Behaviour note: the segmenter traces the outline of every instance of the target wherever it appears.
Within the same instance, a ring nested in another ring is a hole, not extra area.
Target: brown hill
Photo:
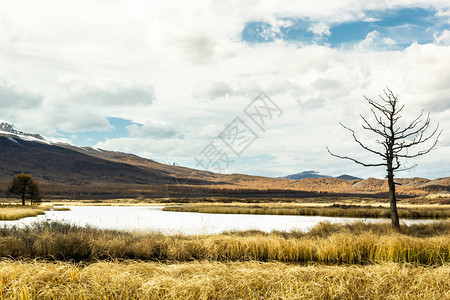
[[[221,181],[231,183],[227,187],[240,188],[246,188],[262,190],[268,189],[292,190],[325,193],[354,194],[380,194],[388,192],[388,187],[387,180],[383,179],[370,178],[363,180],[346,180],[334,178],[308,178],[297,180],[273,178],[233,174],[221,178]],[[412,196],[424,195],[438,191],[450,191],[450,177],[432,180],[421,178],[400,178],[395,180],[398,184],[396,188],[398,193],[402,195],[408,195]]]
[[[182,167],[163,164],[131,154],[87,148],[83,148],[65,144],[50,144],[38,141],[29,141],[9,135],[0,135],[0,184],[4,188],[13,175],[22,172],[31,174],[39,180],[47,196],[65,196],[83,198],[133,197],[142,196],[146,197],[195,196],[247,196],[245,195],[296,197],[310,196],[314,193],[363,194],[370,195],[384,193],[388,190],[386,180],[371,178],[364,180],[346,180],[334,178],[309,178],[298,180],[275,178],[237,174],[225,175]],[[432,192],[449,191],[450,177],[433,180],[421,178],[397,179],[400,184],[397,188],[399,193],[405,195],[424,195]]]
[[[84,153],[81,148],[77,149],[63,145],[54,145],[41,142],[29,141],[18,138],[14,138],[7,136],[0,136],[0,180],[4,187],[14,174],[21,173],[28,173],[33,175],[45,186],[50,187],[51,193],[59,191],[68,191],[72,194],[80,193],[87,194],[91,191],[98,193],[112,189],[119,189],[123,191],[132,191],[139,190],[138,186],[155,185],[165,185],[175,178],[182,183],[189,172],[185,168],[175,167],[167,168],[163,165],[149,160],[147,165],[122,162],[118,159],[105,159],[109,155],[113,154],[101,151],[96,156],[92,151]],[[209,185],[208,181],[202,179],[198,176],[190,179],[190,185]]]

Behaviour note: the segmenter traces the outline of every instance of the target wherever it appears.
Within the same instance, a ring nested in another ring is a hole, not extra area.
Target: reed
[[[15,227],[0,227],[0,256],[15,258],[43,258],[55,260],[75,260],[136,259],[150,261],[191,261],[196,260],[219,261],[275,261],[293,263],[316,262],[326,264],[370,264],[382,262],[393,262],[416,263],[430,265],[439,265],[450,262],[450,222],[444,222],[424,225],[404,226],[402,233],[391,231],[389,224],[370,224],[358,223],[343,225],[323,223],[315,227],[308,233],[298,232],[278,232],[266,233],[257,231],[239,232],[229,232],[217,235],[201,235],[195,236],[167,235],[156,233],[129,232],[110,230],[103,230],[87,227],[79,227],[64,223],[45,222],[23,228]]]
[[[446,299],[450,297],[450,264],[432,268],[406,264],[385,263],[366,266],[326,266],[322,265],[304,266],[271,262],[267,263],[253,262],[192,262],[169,264],[154,262],[118,261],[87,264],[64,262],[55,263],[34,261],[1,261],[0,266],[0,299],[7,299],[232,299]]]
[[[46,208],[29,206],[9,205],[4,205],[0,206],[0,220],[4,221],[9,220],[18,220],[27,217],[36,217],[34,216],[45,214],[45,212]]]
[[[294,215],[315,216],[338,217],[371,218],[390,218],[390,213],[389,208],[381,206],[370,206],[335,204],[326,206],[314,207],[290,206],[281,207],[279,206],[265,206],[255,205],[251,206],[231,205],[197,205],[183,205],[167,206],[163,208],[164,211],[187,212],[205,213],[226,214],[248,214],[271,215]],[[401,207],[398,209],[399,217],[409,219],[418,219],[425,218],[429,219],[450,218],[450,207],[433,207],[427,206],[425,207]]]
[[[68,211],[72,210],[68,207],[56,207],[58,206],[52,208],[54,209],[51,210],[56,211]]]

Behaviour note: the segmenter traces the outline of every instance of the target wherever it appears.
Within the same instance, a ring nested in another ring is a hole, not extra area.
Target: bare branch
[[[421,118],[423,114],[424,111],[422,110],[419,116],[408,125],[404,130],[398,132],[394,132],[397,134],[401,134],[402,135],[397,138],[405,138],[405,136],[402,136],[409,130],[410,130],[414,129],[416,125],[417,125],[421,122],[422,122]],[[429,118],[429,114],[427,119],[428,120]]]
[[[415,164],[409,167],[406,167],[401,169],[397,169],[397,172],[407,171],[415,168],[416,166],[417,168],[417,164]]]
[[[351,129],[347,127],[341,123],[339,123],[342,127],[350,131],[351,132],[354,139],[362,148],[370,152],[378,155],[384,157],[382,158],[386,158],[386,155],[372,149],[371,149],[363,144],[362,142],[358,140],[355,134],[354,130]]]
[[[417,151],[419,152],[413,155],[406,154],[406,155],[398,154],[395,156],[402,158],[415,158],[424,155],[428,153],[432,150],[434,149],[438,142],[438,140],[442,132],[442,130],[441,130],[435,139],[433,145],[425,150]],[[436,129],[433,133],[433,134],[423,141],[424,142],[433,136],[436,131]],[[416,146],[418,144],[417,142]]]
[[[421,133],[417,133],[417,135],[410,143],[402,142],[393,147],[393,150],[397,153],[401,152],[401,150],[424,143],[432,138],[436,133],[439,127],[439,123],[433,132],[427,137],[423,137],[424,131],[419,132]],[[442,132],[443,131],[441,131],[436,138],[435,144],[436,142],[437,144],[437,139],[438,139]]]
[[[386,142],[387,141],[382,141],[376,140],[375,142],[381,145],[385,148],[386,152],[388,151],[388,146]]]
[[[371,105],[381,112],[387,117],[385,118],[389,118],[389,110],[385,106],[380,104],[365,96],[364,97],[369,103]]]
[[[405,106],[403,103],[402,107],[395,112],[394,111],[394,115],[398,115],[404,108]]]
[[[329,154],[330,154],[335,157],[342,159],[350,160],[358,164],[362,165],[366,167],[373,167],[382,166],[386,166],[386,164],[385,163],[377,164],[367,164],[359,161],[355,159],[349,157],[343,156],[338,155],[331,152],[328,147],[326,147]]]
[[[370,130],[382,136],[382,137],[386,137],[387,135],[385,131],[385,127],[381,122],[381,118],[379,122],[377,119],[377,122],[383,126],[383,128],[384,132],[383,132],[380,130],[375,128],[368,122],[364,116],[360,115],[360,116],[366,125],[366,126],[363,125],[362,127],[367,130]]]

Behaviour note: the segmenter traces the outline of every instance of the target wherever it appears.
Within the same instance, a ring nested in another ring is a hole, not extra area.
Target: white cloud
[[[195,64],[205,64],[211,62],[214,58],[216,51],[217,43],[212,36],[198,32],[199,33],[192,34],[188,36],[178,37],[170,41],[170,45],[176,47],[183,57]]]
[[[299,100],[297,100],[298,104],[299,104],[303,112],[306,112],[312,110],[323,108],[325,104],[325,102],[324,98],[312,98],[303,102]]]
[[[440,35],[436,35],[434,36],[436,43],[445,46],[450,46],[450,30],[445,29]]]
[[[354,47],[360,51],[384,51],[392,49],[397,45],[397,41],[391,37],[384,37],[381,33],[376,30],[373,30],[366,35],[365,39],[355,44],[345,45],[347,47]]]
[[[14,82],[14,88],[7,88],[21,95],[20,100],[34,104],[22,114],[11,105],[11,110],[4,118],[14,115],[15,123],[24,130],[56,135],[58,131],[108,130],[111,126],[106,117],[121,117],[142,125],[129,126],[130,136],[98,142],[98,147],[135,153],[151,158],[169,161],[181,160],[185,165],[195,167],[193,157],[236,116],[244,117],[242,110],[263,89],[284,111],[283,117],[273,123],[248,149],[244,155],[254,157],[265,155],[272,158],[258,167],[263,174],[283,175],[307,169],[312,169],[335,175],[346,173],[362,176],[383,176],[383,170],[371,170],[337,160],[326,153],[325,144],[369,160],[353,143],[345,131],[340,129],[337,121],[344,121],[350,126],[358,126],[357,115],[368,109],[361,95],[375,97],[387,85],[399,94],[407,107],[406,119],[424,108],[432,112],[432,120],[445,128],[449,127],[448,102],[450,75],[450,50],[447,30],[437,35],[434,44],[420,45],[414,44],[403,50],[392,51],[395,39],[372,32],[356,47],[337,49],[316,45],[302,46],[280,40],[270,43],[249,45],[241,40],[241,34],[247,22],[265,22],[271,25],[270,37],[293,25],[288,19],[309,19],[314,25],[309,29],[319,35],[329,35],[329,24],[365,19],[364,11],[371,10],[379,11],[404,7],[435,7],[445,16],[449,5],[440,1],[423,0],[365,1],[338,0],[296,1],[146,1],[142,0],[112,1],[81,0],[74,3],[45,0],[37,2],[2,1],[0,7],[0,76],[8,83]],[[443,143],[436,152],[423,159],[412,175],[432,176],[449,172],[449,145]],[[253,172],[252,167],[237,159],[229,172]],[[12,102],[0,102],[6,107]]]
[[[193,97],[197,99],[214,100],[221,97],[226,96],[230,96],[236,93],[229,85],[223,82],[218,81],[214,81],[212,82],[205,82],[201,83],[198,87],[192,94]]]
[[[0,77],[0,106],[4,113],[5,109],[14,109],[18,110],[29,109],[33,109],[40,106],[42,101],[42,97],[38,93],[31,91],[27,90],[5,80]]]
[[[396,41],[391,38],[387,37],[389,38],[384,38],[383,37],[382,42],[387,45],[391,45],[391,46],[396,44]]]
[[[127,137],[123,138],[110,139],[98,143],[93,147],[103,149],[114,149],[125,152],[132,153],[138,153],[144,156],[160,161],[174,161],[175,158],[183,158],[190,157],[195,150],[200,151],[184,140],[172,139],[155,140],[137,137]]]
[[[366,49],[370,50],[374,49],[375,43],[380,40],[380,33],[377,31],[375,30],[370,32],[366,35],[365,39],[360,42],[356,45],[356,47],[362,50]]]
[[[52,125],[63,131],[70,132],[101,131],[105,131],[111,129],[111,126],[108,120],[104,117],[96,113],[83,108],[72,107],[66,111],[60,110],[54,114],[47,117],[47,122]]]
[[[171,125],[166,122],[147,121],[145,124],[141,125],[133,124],[126,127],[129,131],[129,136],[133,138],[138,137],[164,138],[170,138],[176,136],[176,131]]]
[[[313,24],[307,29],[310,31],[320,36],[329,36],[331,33],[329,28],[330,27],[323,23],[315,23],[317,24]]]
[[[447,5],[447,7],[443,7],[438,9],[438,11],[436,15],[439,16],[448,17],[447,20],[447,24],[450,24],[450,9]]]
[[[380,21],[380,19],[374,18],[366,18],[362,20],[365,22],[375,22]]]
[[[285,29],[290,27],[295,24],[294,23],[293,21],[289,20],[275,19],[269,20],[270,28],[268,28],[263,32],[261,32],[262,37],[266,40],[273,39],[282,38],[283,36],[282,31],[280,30]]]
[[[63,87],[67,89],[71,101],[77,104],[90,104],[104,106],[143,106],[152,104],[155,99],[154,89],[151,85],[141,86],[130,83],[125,80],[115,80],[105,77],[98,77],[90,78],[89,81],[85,81],[69,76],[63,76],[60,80]]]

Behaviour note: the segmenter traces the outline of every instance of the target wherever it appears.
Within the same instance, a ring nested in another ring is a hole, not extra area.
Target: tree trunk
[[[397,209],[396,200],[395,187],[393,170],[390,168],[388,168],[388,180],[390,199],[390,213],[391,217],[392,225],[396,230],[400,229],[399,219]]]
[[[27,186],[26,182],[24,182],[21,191],[22,205],[25,206],[25,198]]]

